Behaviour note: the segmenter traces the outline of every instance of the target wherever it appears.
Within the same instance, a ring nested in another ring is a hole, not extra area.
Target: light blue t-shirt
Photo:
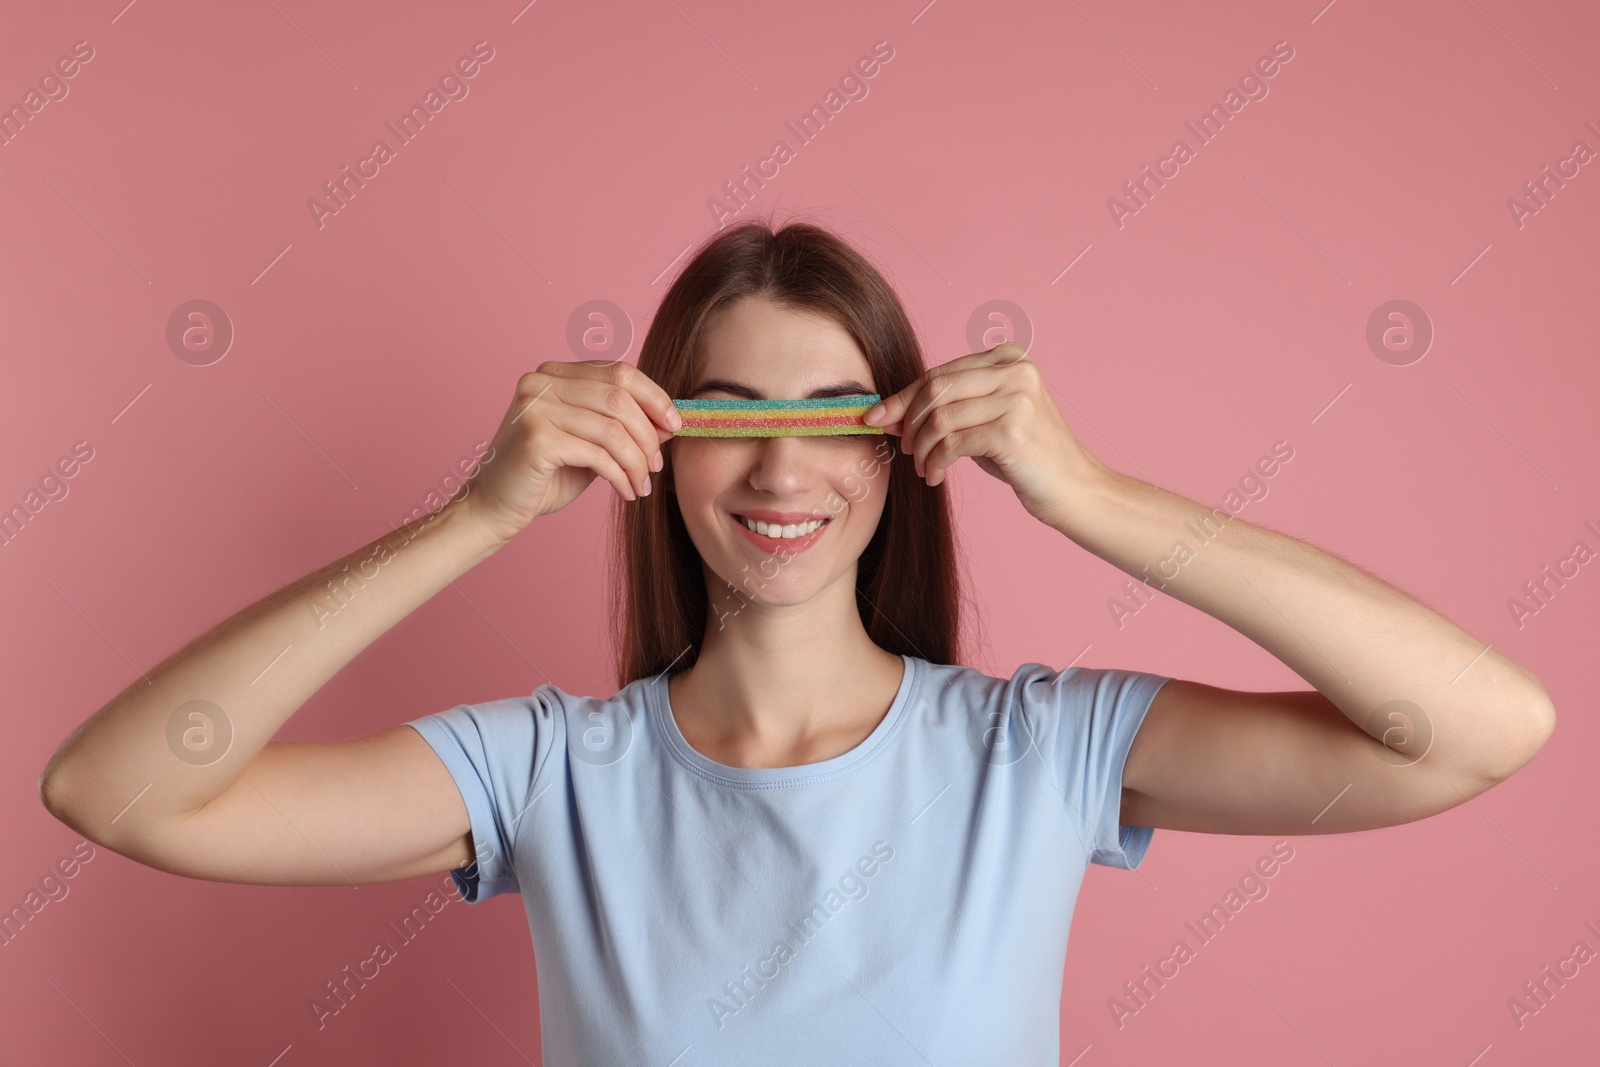
[[[636,680],[608,698],[576,696],[543,684],[532,695],[452,708],[409,722],[442,758],[466,802],[478,862],[451,872],[468,903],[520,892],[536,956],[544,1064],[695,1066],[764,1064],[1059,1065],[1059,1009],[1070,920],[1087,863],[1133,870],[1142,860],[1154,831],[1119,824],[1122,771],[1132,740],[1165,676],[1120,670],[1021,665],[1009,679],[906,655],[904,676],[886,717],[858,746],[832,759],[788,768],[738,768],[715,762],[688,746],[671,712],[665,673]]]

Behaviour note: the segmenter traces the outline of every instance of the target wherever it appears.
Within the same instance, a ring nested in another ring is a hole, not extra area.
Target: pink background
[[[884,267],[937,364],[968,352],[968,318],[992,298],[1021,306],[1070,426],[1112,466],[1212,504],[1281,439],[1295,454],[1241,516],[1321,545],[1395,583],[1538,673],[1562,717],[1553,740],[1528,768],[1487,795],[1424,822],[1351,836],[1301,836],[1270,889],[1119,1030],[1106,1003],[1229,889],[1273,840],[1160,832],[1140,873],[1090,868],[1076,914],[1062,1006],[1062,1063],[1571,1063],[1595,1057],[1600,962],[1589,965],[1519,1030],[1505,1002],[1600,923],[1592,672],[1600,614],[1600,564],[1590,564],[1520,628],[1506,602],[1581,539],[1600,550],[1593,315],[1600,163],[1590,163],[1519,228],[1506,201],[1600,125],[1597,17],[1585,4],[1235,3],[1207,12],[1187,4],[814,4],[770,13],[731,3],[319,5],[297,0],[231,5],[17,5],[0,40],[0,102],[18,101],[80,39],[95,55],[0,153],[3,276],[0,505],[16,504],[81,439],[95,456],[0,554],[6,705],[0,907],[17,905],[78,839],[37,802],[37,773],[67,731],[197,632],[398,524],[499,421],[518,376],[546,359],[570,359],[568,319],[591,299],[624,308],[638,341],[685,250],[717,227],[706,201],[783,138],[795,153],[746,210],[820,217]],[[307,1002],[437,884],[432,878],[347,889],[252,887],[179,879],[101,850],[0,954],[0,1061],[241,1065],[540,1060],[533,957],[519,901],[451,907],[320,1032]],[[608,694],[602,560],[595,546],[609,488],[600,481],[374,644],[288,723],[286,739],[354,737],[455,704],[526,693],[542,682]],[[1243,689],[1304,689],[1304,681],[1229,627],[1164,596],[1118,628],[1106,606],[1125,576],[1029,518],[1006,486],[963,461],[950,474],[989,641],[981,668],[1002,675],[1024,661],[1136,668]],[[306,203],[374,141],[480,39],[495,57],[320,230]],[[194,367],[167,347],[168,317],[197,297],[224,308],[237,336],[220,362]],[[1396,297],[1421,305],[1436,333],[1421,361],[1391,366],[1366,345],[1368,316]],[[1185,128],[1282,39],[1295,53],[1214,142],[1200,148]],[[881,39],[895,54],[811,144],[785,129]],[[1106,202],[1183,136],[1197,156],[1119,229]]]

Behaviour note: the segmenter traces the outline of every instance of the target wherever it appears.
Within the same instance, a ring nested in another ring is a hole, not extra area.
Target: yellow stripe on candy
[[[724,400],[718,399],[672,400],[684,423],[674,436],[727,437],[830,436],[857,434],[883,434],[882,428],[865,424],[861,417],[881,400],[879,393],[854,396],[797,400]]]

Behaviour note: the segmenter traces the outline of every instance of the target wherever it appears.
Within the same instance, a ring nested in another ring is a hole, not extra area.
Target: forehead
[[[815,383],[851,377],[871,386],[871,366],[851,335],[837,322],[823,313],[781,307],[764,298],[744,298],[716,315],[704,336],[692,378],[694,384],[713,377],[745,382],[770,396],[798,395]]]

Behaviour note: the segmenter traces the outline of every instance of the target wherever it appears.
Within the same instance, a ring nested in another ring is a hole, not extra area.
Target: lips
[[[787,513],[757,510],[740,513],[729,513],[730,520],[747,540],[769,554],[793,555],[807,549],[818,540],[831,524],[832,516],[803,513]],[[811,533],[795,538],[777,538],[757,533],[744,523],[745,518],[771,523],[778,522],[780,515],[785,521],[797,524],[811,519],[828,520]]]

